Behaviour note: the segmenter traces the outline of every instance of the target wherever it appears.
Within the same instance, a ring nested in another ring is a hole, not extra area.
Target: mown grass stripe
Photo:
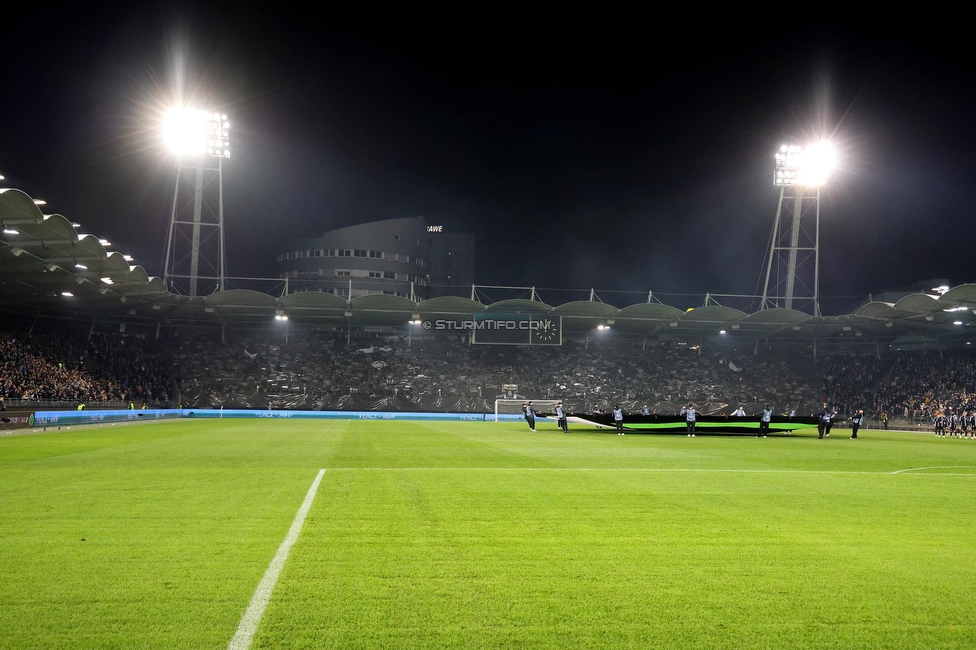
[[[280,546],[258,586],[239,624],[237,631],[228,646],[228,650],[247,650],[251,645],[253,638],[290,551],[298,538],[326,469],[321,469],[310,487],[302,504],[298,511],[285,539]]]

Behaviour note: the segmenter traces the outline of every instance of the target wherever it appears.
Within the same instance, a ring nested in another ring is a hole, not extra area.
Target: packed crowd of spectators
[[[886,361],[885,373],[874,396],[873,407],[875,411],[888,413],[893,417],[905,418],[913,422],[931,422],[935,415],[953,410],[956,414],[976,407],[976,356],[972,353],[960,353],[942,356],[937,353],[926,352],[922,353],[902,353],[890,356]]]
[[[820,358],[817,365],[823,388],[822,400],[843,413],[851,413],[861,407],[872,417],[880,419],[885,415],[919,424],[930,424],[936,415],[952,410],[958,413],[976,408],[976,353],[959,351],[942,355],[937,352],[903,352],[887,355],[881,358],[871,355],[835,355]]]
[[[6,401],[17,399],[71,402],[132,402],[158,404],[168,403],[172,386],[169,369],[164,362],[165,356],[144,337],[115,334],[73,332],[69,327],[58,330],[33,332],[0,331],[0,393]]]
[[[731,412],[741,403],[757,406],[768,402],[781,412],[814,412],[819,393],[811,359],[797,356],[705,353],[684,346],[647,348],[630,341],[599,345],[568,342],[559,347],[476,346],[453,338],[422,341],[393,336],[364,338],[348,342],[344,334],[307,332],[292,336],[287,344],[273,337],[253,335],[216,343],[207,337],[182,338],[172,353],[179,370],[182,401],[187,406],[329,409],[492,411],[495,398],[506,395],[504,385],[518,385],[517,396],[535,399],[562,399],[570,410],[580,411],[619,403],[635,411],[645,404],[661,413],[672,413],[691,400],[705,413]]]
[[[845,414],[851,414],[862,408],[869,409],[872,403],[871,396],[877,385],[884,365],[875,355],[863,355],[843,354],[822,356],[817,360],[817,368],[822,389],[821,401]]]
[[[528,347],[470,345],[460,338],[412,339],[402,336],[371,334],[349,340],[344,332],[296,331],[285,341],[280,332],[237,333],[224,342],[213,332],[176,331],[160,339],[139,335],[78,331],[67,327],[54,331],[0,331],[0,398],[72,402],[115,403],[226,408],[493,411],[495,398],[563,399],[568,411],[587,411],[619,404],[633,412],[645,405],[657,413],[673,413],[691,401],[705,414],[730,413],[742,404],[749,414],[769,404],[776,413],[815,414],[825,403],[847,415],[862,407],[873,418],[888,416],[928,424],[938,412],[976,409],[976,353],[903,352],[885,355],[822,355],[815,361],[803,352],[730,353],[678,344],[647,346],[631,341]]]

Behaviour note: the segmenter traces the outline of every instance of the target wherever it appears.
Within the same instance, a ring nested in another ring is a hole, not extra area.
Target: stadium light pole
[[[230,157],[229,130],[230,126],[226,115],[213,111],[204,111],[179,108],[168,112],[163,116],[162,137],[170,153],[179,159],[164,261],[163,280],[168,289],[177,293],[185,291],[191,296],[198,296],[201,280],[213,283],[209,286],[215,291],[223,291],[225,287],[225,253],[222,161]],[[193,217],[188,221],[182,216],[188,204],[181,206],[181,179],[185,172],[189,189],[192,193]],[[216,193],[216,213],[204,196],[206,190],[208,194]],[[202,276],[200,269],[201,260],[207,267]]]
[[[793,309],[795,300],[811,303],[813,316],[820,316],[819,289],[819,237],[820,191],[825,186],[836,164],[836,156],[833,146],[828,142],[820,142],[808,146],[784,145],[775,155],[774,186],[780,188],[779,198],[770,245],[760,310],[782,306],[788,309]],[[812,258],[812,272],[803,273],[809,266]],[[802,270],[798,280],[798,267]]]

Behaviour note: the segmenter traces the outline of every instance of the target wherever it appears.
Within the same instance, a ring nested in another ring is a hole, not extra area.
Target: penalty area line
[[[228,646],[228,650],[247,650],[251,646],[255,632],[271,597],[274,588],[292,547],[298,538],[326,469],[320,469],[295,517],[287,534],[258,585],[233,637]]]

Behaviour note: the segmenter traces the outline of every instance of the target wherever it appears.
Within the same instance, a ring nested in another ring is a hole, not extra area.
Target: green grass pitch
[[[626,435],[577,428],[565,436],[544,420],[533,434],[521,423],[223,420],[82,428],[0,438],[0,648],[225,648],[320,467],[327,471],[257,630],[254,648],[819,648],[976,648],[976,441],[866,430],[856,442],[843,430],[822,441],[810,432],[764,439],[730,436]]]

